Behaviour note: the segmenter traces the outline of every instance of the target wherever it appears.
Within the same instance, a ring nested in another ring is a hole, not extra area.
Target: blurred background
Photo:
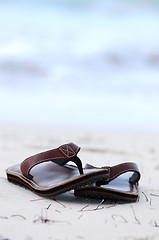
[[[41,0],[0,0],[0,124],[15,124],[41,126],[87,128],[138,129],[144,129],[159,130],[159,9],[159,0],[142,0],[115,0]]]

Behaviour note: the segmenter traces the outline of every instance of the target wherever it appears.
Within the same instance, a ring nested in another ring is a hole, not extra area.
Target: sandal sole
[[[82,175],[79,177],[60,185],[54,186],[53,188],[45,189],[41,189],[37,187],[33,187],[31,183],[35,183],[29,180],[28,182],[27,179],[22,176],[21,176],[14,174],[9,174],[11,173],[7,172],[7,177],[10,182],[17,184],[24,187],[28,188],[35,193],[41,196],[54,196],[63,193],[67,191],[85,186],[96,182],[97,181],[106,179],[108,175],[108,171],[106,170],[101,170],[103,171],[93,172],[88,174]]]

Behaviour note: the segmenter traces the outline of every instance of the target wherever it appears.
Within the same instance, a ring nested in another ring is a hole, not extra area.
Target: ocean
[[[106,129],[159,130],[159,13],[159,1],[126,1],[122,0],[116,1],[93,0],[73,1],[69,0],[49,1],[36,1],[0,0],[0,123],[58,127],[65,127]]]

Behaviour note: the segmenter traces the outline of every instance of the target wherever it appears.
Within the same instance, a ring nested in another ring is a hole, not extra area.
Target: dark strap
[[[129,182],[131,183],[135,183],[139,181],[140,177],[140,173],[138,169],[137,164],[133,162],[126,162],[128,163],[124,163],[111,167],[110,168],[110,177],[109,181],[111,181],[116,178],[120,175],[127,172],[134,172],[134,174],[130,177]]]
[[[76,156],[80,149],[80,147],[79,147],[73,143],[68,143],[70,144],[65,144],[63,145],[58,148],[54,149],[44,152],[37,154],[26,159],[21,163],[21,170],[24,176],[31,179],[32,177],[30,174],[30,170],[35,166],[41,163],[49,161],[52,161],[62,166],[63,164],[64,166],[67,162],[72,161],[76,164],[79,170],[80,174],[83,174],[83,170],[81,160]]]
[[[140,179],[140,174],[137,164],[133,162],[125,162],[127,163],[123,163],[112,167],[101,167],[104,168],[109,169],[109,175],[107,180],[97,181],[96,185],[99,186],[107,184],[113,180],[114,179],[123,174],[127,172],[134,172],[132,176],[129,179],[129,183],[133,184],[137,183]],[[95,168],[95,167],[88,164],[87,163],[86,168]]]

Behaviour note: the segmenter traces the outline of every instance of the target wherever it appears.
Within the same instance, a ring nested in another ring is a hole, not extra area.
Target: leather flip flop
[[[112,199],[117,200],[132,201],[136,201],[138,198],[138,182],[140,178],[140,173],[136,164],[136,163],[131,162],[127,162],[111,167],[102,167],[109,171],[109,173],[106,180],[98,181],[94,184],[90,186],[87,186],[79,188],[74,191],[75,196],[88,197],[93,198]],[[85,169],[94,169],[95,167],[88,164],[87,163]]]
[[[26,159],[20,164],[15,165],[10,167],[6,170],[7,176],[9,181],[25,186],[29,188],[34,192],[42,196],[53,196],[81,186],[85,186],[86,185],[97,181],[106,179],[108,174],[108,169],[96,169],[98,168],[90,169],[84,169],[83,170],[81,160],[76,156],[80,149],[78,146],[72,143],[62,145],[58,148],[37,154]],[[70,161],[74,162],[78,167],[66,164]]]

